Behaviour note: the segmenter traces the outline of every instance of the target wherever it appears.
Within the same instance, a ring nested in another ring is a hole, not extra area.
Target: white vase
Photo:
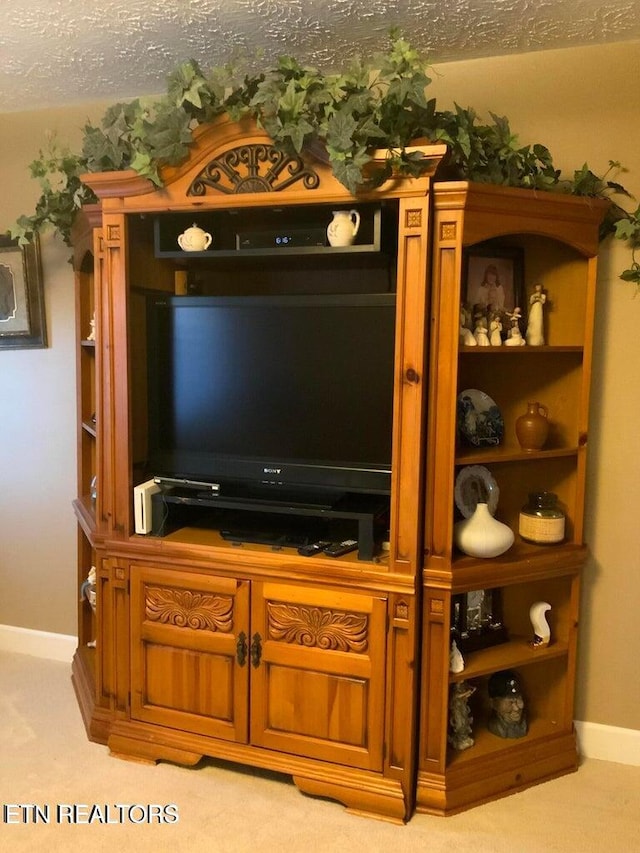
[[[487,558],[495,557],[507,551],[514,542],[514,533],[508,526],[497,520],[490,514],[487,504],[479,502],[474,512],[470,517],[459,522],[454,525],[454,541],[457,547],[466,554],[474,557]]]

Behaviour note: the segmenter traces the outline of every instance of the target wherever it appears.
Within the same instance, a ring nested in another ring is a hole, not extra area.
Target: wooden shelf
[[[579,573],[586,558],[587,547],[567,543],[549,546],[529,544],[517,539],[513,546],[504,554],[490,560],[476,558],[459,554],[454,558],[452,566],[452,594],[469,590],[489,588],[527,582],[532,580],[573,575]]]
[[[475,652],[469,653],[465,658],[465,669],[460,673],[450,673],[449,679],[450,683],[468,680],[493,673],[499,670],[540,663],[553,658],[566,657],[569,651],[567,643],[555,642],[546,647],[534,649],[529,644],[529,638],[514,635],[508,642]]]
[[[373,244],[358,244],[345,247],[317,246],[280,248],[241,249],[219,250],[209,250],[201,252],[185,252],[181,250],[159,251],[155,254],[159,258],[179,259],[183,261],[202,259],[212,260],[232,258],[237,261],[250,258],[257,259],[265,257],[293,257],[309,255],[318,256],[365,254],[381,254],[379,245]]]
[[[82,420],[82,429],[90,435],[95,438],[96,436],[96,428],[95,423]]]
[[[197,214],[169,213],[156,217],[154,224],[155,257],[187,261],[200,259],[215,260],[233,259],[236,263],[246,259],[299,257],[303,256],[330,257],[381,253],[381,208],[378,204],[361,203],[353,205],[361,212],[360,229],[353,245],[342,247],[325,245],[327,224],[331,221],[332,213],[331,205],[313,209],[307,206],[282,207],[260,211],[243,211],[242,218],[232,211],[201,212]],[[194,218],[214,237],[211,246],[205,251],[185,252],[176,245],[178,236]],[[297,235],[301,242],[312,233],[315,243],[306,245],[296,244],[258,246],[249,248],[240,245],[240,240],[250,236],[270,243],[281,235]]]
[[[537,462],[545,459],[549,459],[576,456],[580,449],[577,445],[573,446],[547,449],[531,452],[524,451],[518,446],[506,444],[485,448],[465,448],[458,451],[455,458],[455,466],[462,465],[496,463],[500,463],[516,461]]]
[[[503,346],[475,347],[471,346],[461,346],[459,352],[461,355],[482,356],[480,357],[501,355],[511,357],[517,355],[532,355],[570,353],[583,353],[583,347],[575,345],[563,345],[555,346],[551,345],[539,346],[533,346],[509,347]]]
[[[457,751],[450,748],[447,752],[447,769],[457,769],[475,762],[480,762],[490,756],[528,746],[537,741],[544,742],[550,738],[565,733],[561,726],[555,721],[547,719],[537,719],[529,720],[529,727],[527,735],[516,739],[502,738],[491,733],[486,727],[486,720],[478,719],[474,721],[472,736],[475,742],[473,747],[462,751]]]

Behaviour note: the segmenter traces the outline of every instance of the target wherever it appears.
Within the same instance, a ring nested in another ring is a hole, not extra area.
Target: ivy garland
[[[238,62],[204,72],[193,59],[181,64],[169,75],[166,95],[153,103],[138,99],[109,107],[98,126],[85,124],[82,154],[74,154],[51,135],[46,148],[30,166],[31,176],[39,181],[42,193],[32,216],[21,216],[10,231],[22,244],[47,225],[53,226],[69,245],[71,227],[80,206],[97,200],[79,178],[83,173],[131,169],[161,186],[160,168],[165,165],[177,165],[188,157],[194,129],[225,112],[235,121],[248,114],[268,133],[276,147],[298,155],[309,145],[323,144],[336,178],[354,195],[363,188],[382,184],[394,171],[409,175],[420,175],[423,166],[421,154],[405,150],[414,139],[425,138],[447,144],[446,177],[610,199],[611,205],[600,236],[611,234],[628,242],[632,252],[632,265],[619,276],[640,286],[640,265],[634,253],[640,246],[640,207],[631,214],[613,201],[613,196],[632,196],[612,177],[625,170],[613,160],[605,176],[597,177],[585,163],[569,181],[562,180],[548,149],[540,144],[521,146],[506,117],[491,114],[491,123],[482,123],[473,109],[456,106],[453,111],[438,111],[435,99],[427,99],[426,91],[430,83],[425,60],[402,36],[392,30],[388,50],[366,62],[355,58],[345,72],[328,75],[302,65],[292,57],[281,57],[273,68],[258,74],[246,72]],[[373,148],[385,148],[389,152],[383,168],[363,171],[371,162]]]

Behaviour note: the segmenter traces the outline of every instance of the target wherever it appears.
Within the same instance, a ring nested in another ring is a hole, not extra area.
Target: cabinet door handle
[[[261,641],[262,639],[259,633],[255,633],[253,637],[250,653],[251,655],[251,661],[254,668],[256,668],[260,665],[261,655],[262,654]]]
[[[238,665],[242,667],[245,665],[247,657],[247,638],[245,632],[240,632],[237,639],[236,646],[236,657]]]

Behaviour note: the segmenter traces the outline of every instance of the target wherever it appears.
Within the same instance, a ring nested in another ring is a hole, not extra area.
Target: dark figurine
[[[490,678],[488,684],[488,690],[492,711],[488,723],[489,731],[500,737],[507,738],[518,738],[527,735],[528,726],[524,708],[524,701],[520,681],[517,674],[511,670],[504,670],[494,673]]]
[[[472,728],[473,718],[470,713],[468,702],[469,697],[475,692],[476,688],[464,681],[453,684],[450,695],[449,716],[450,727],[448,740],[452,747],[458,750],[464,750],[474,745],[474,740],[472,736]]]

